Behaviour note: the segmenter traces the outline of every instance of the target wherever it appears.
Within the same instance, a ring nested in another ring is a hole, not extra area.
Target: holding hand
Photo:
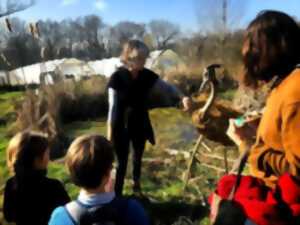
[[[192,101],[190,97],[184,96],[182,99],[183,111],[186,112],[190,111],[192,107]]]
[[[242,144],[251,145],[255,140],[257,129],[259,122],[260,118],[259,117],[251,118],[250,117],[245,119],[241,118],[237,119],[229,119],[229,125],[228,129],[226,133],[237,146],[241,146]]]

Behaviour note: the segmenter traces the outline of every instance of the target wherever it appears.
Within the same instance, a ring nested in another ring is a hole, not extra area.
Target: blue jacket
[[[140,203],[132,199],[128,199],[126,210],[120,216],[124,222],[124,225],[149,225],[150,223],[145,211]],[[106,204],[110,202],[114,199],[114,194],[110,193],[100,194],[96,195],[88,196],[82,193],[81,192],[77,200],[88,207],[92,207],[99,206]],[[66,209],[66,207],[57,207],[53,212],[49,221],[49,225],[77,225],[72,219],[69,213]]]

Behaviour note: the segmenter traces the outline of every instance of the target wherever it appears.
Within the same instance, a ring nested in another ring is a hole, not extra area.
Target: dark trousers
[[[131,141],[133,148],[133,177],[134,183],[138,183],[140,181],[141,171],[142,158],[144,151],[146,139],[137,139],[131,138],[125,137],[127,138],[122,138],[123,140],[119,139],[118,141],[116,140],[114,145],[117,157],[117,161],[118,163],[116,176],[115,189],[116,195],[122,195],[123,186],[127,168],[129,152],[129,147],[130,141]]]

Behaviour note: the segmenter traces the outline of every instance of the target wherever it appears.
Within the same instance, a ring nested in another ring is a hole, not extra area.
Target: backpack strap
[[[67,204],[66,204],[65,208],[68,213],[70,218],[73,222],[75,224],[80,224],[80,221],[83,216],[88,213],[88,209],[89,208],[85,207],[77,201],[76,200],[71,202]]]
[[[247,147],[247,149],[245,149],[241,156],[242,157],[238,159],[238,170],[235,183],[231,190],[231,191],[228,197],[228,200],[233,200],[234,198],[234,196],[240,184],[242,176],[243,169],[245,168],[249,155],[251,148],[252,147]]]
[[[119,198],[119,197],[114,199],[110,202],[106,204],[97,206],[91,207],[86,206],[76,200],[69,203],[65,206],[70,218],[73,222],[74,224],[78,225],[82,223],[83,221],[86,222],[96,222],[113,221],[117,223],[115,224],[122,224],[126,221],[122,221],[122,217],[121,215],[126,213],[129,201],[129,199],[125,198]]]

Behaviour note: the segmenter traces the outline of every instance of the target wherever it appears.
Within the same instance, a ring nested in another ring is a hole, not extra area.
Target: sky
[[[113,25],[121,21],[131,21],[139,23],[146,23],[154,19],[164,19],[176,23],[181,27],[183,31],[196,31],[200,29],[201,25],[200,21],[209,18],[210,15],[206,14],[201,17],[199,11],[209,13],[207,7],[203,6],[203,2],[214,2],[219,0],[37,0],[36,5],[22,12],[17,13],[16,16],[32,22],[43,19],[61,20],[67,18],[74,18],[90,14],[95,14],[101,17],[105,23]],[[266,9],[272,9],[284,11],[300,20],[300,0],[229,0],[231,13],[232,14],[231,23],[238,27],[245,27],[255,16],[260,11]],[[235,2],[243,2],[243,7]]]

